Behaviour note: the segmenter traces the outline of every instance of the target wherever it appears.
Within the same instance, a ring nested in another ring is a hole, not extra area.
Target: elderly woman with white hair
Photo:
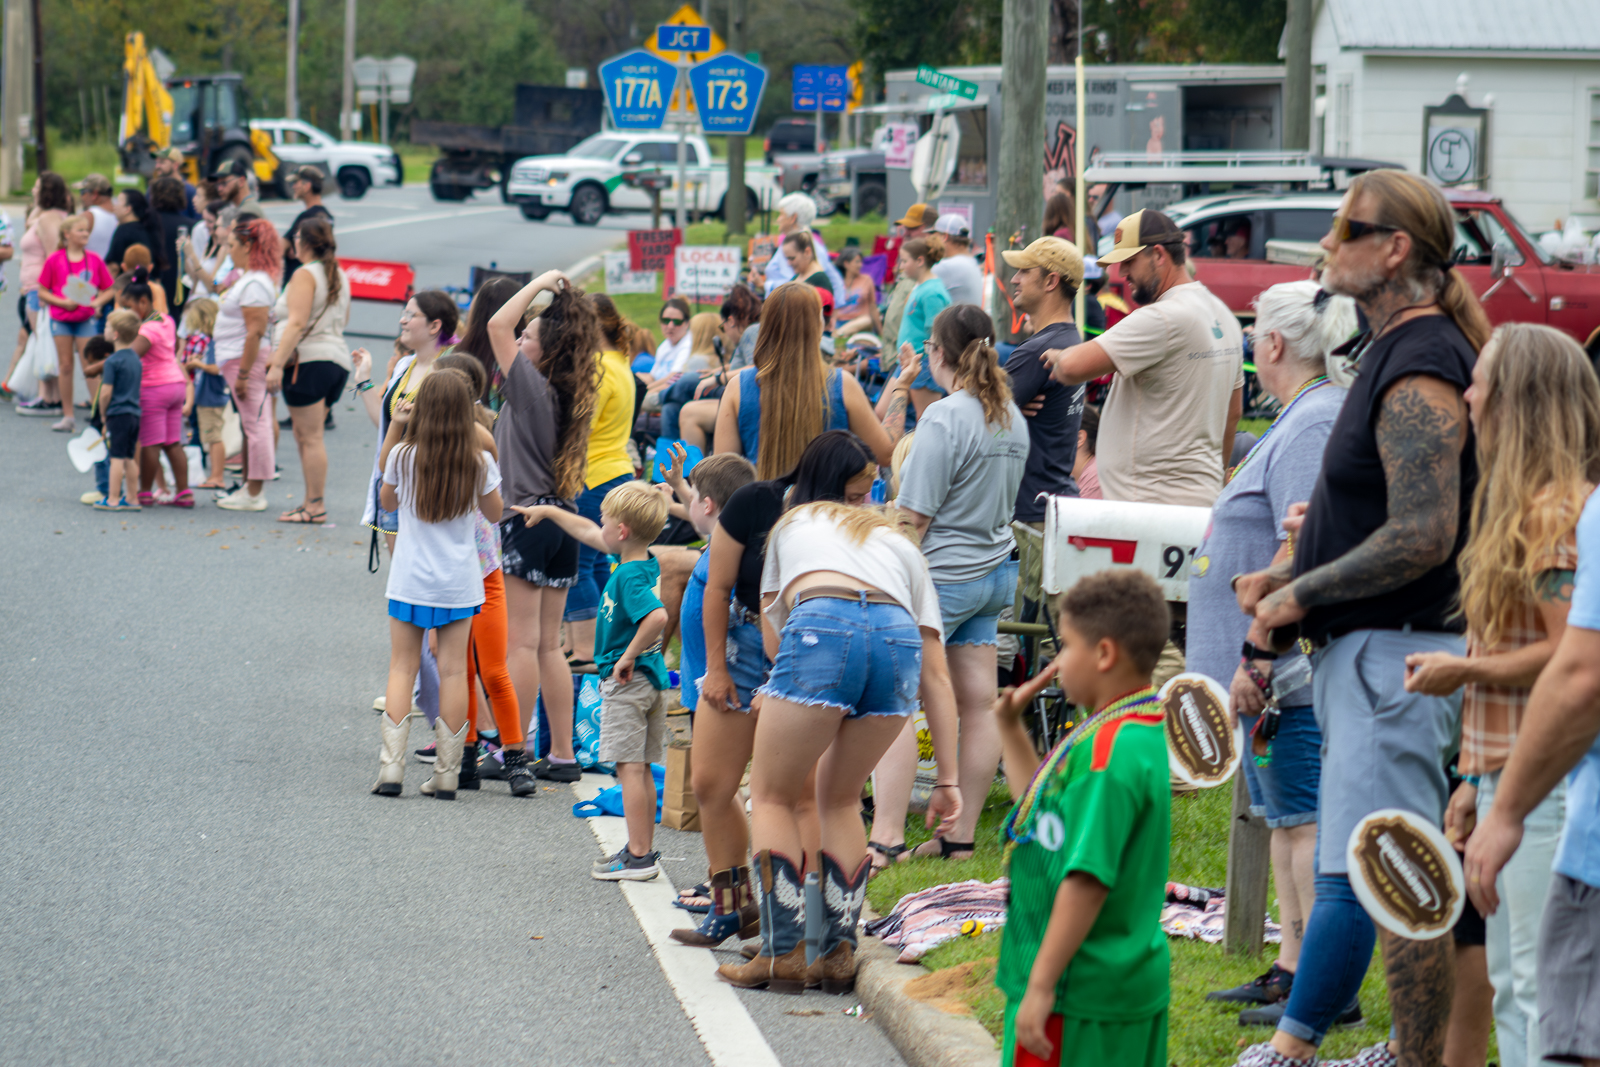
[[[1271,854],[1281,908],[1283,936],[1278,960],[1263,976],[1238,988],[1211,993],[1207,998],[1244,1004],[1256,1023],[1274,1024],[1300,964],[1301,935],[1312,906],[1319,785],[1321,735],[1312,709],[1309,661],[1300,650],[1280,658],[1245,645],[1250,619],[1241,613],[1231,586],[1234,576],[1260,570],[1292,553],[1292,544],[1282,525],[1291,505],[1309,500],[1320,472],[1323,450],[1347,391],[1328,378],[1329,353],[1354,335],[1357,317],[1351,299],[1329,295],[1311,280],[1276,285],[1258,297],[1253,354],[1261,387],[1282,405],[1281,413],[1230,475],[1214,506],[1208,534],[1193,559],[1189,584],[1187,665],[1231,688],[1231,713],[1242,722],[1254,752],[1266,760],[1243,760],[1252,805],[1271,827]],[[1269,708],[1268,693],[1275,697],[1276,714]]]
[[[842,278],[831,259],[825,241],[810,228],[816,217],[816,204],[808,194],[797,192],[782,197],[777,204],[777,226],[780,238],[802,231],[811,232],[817,262],[826,274],[833,290],[836,305],[844,301],[846,294]],[[773,255],[766,268],[764,294],[769,295],[780,285],[796,279],[794,271],[781,252],[781,243],[780,252]]]

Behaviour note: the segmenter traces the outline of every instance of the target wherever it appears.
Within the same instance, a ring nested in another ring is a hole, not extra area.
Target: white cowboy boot
[[[380,776],[372,790],[374,794],[385,796],[399,796],[402,791],[408,737],[411,719],[408,715],[396,725],[386,713],[380,716],[382,735],[382,746],[380,752]]]
[[[464,721],[457,732],[450,733],[441,716],[435,723],[436,747],[436,759],[432,776],[420,788],[421,793],[442,800],[454,800],[458,786],[459,772],[469,723]]]

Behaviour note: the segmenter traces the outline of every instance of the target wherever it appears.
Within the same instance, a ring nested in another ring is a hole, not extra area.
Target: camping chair
[[[1017,636],[1021,642],[1022,670],[1013,674],[1013,685],[1037,674],[1054,655],[1060,644],[1049,599],[1042,586],[1043,533],[1026,523],[1012,522],[1019,560],[1017,593],[1014,601],[1013,620],[1002,619],[998,625],[999,633]],[[1024,722],[1036,751],[1043,755],[1051,751],[1075,722],[1076,712],[1059,685],[1052,683],[1041,691],[1024,714]]]

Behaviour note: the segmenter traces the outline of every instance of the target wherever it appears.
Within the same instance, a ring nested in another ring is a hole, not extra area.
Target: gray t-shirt
[[[730,374],[753,364],[753,352],[759,333],[760,323],[753,323],[744,330],[729,359],[726,369]]]
[[[952,304],[970,304],[982,306],[983,277],[981,269],[973,255],[953,255],[932,266],[933,275],[943,281],[949,293]]]
[[[1015,543],[1010,527],[1014,500],[1023,476],[1030,447],[1026,425],[1015,403],[1009,403],[1009,427],[986,424],[980,400],[959,390],[931,404],[919,420],[915,438],[902,470],[898,505],[931,518],[922,546],[935,583],[969,582],[984,577],[1009,556]]]
[[[1238,665],[1251,620],[1240,611],[1230,580],[1236,574],[1250,573],[1268,567],[1285,535],[1281,524],[1292,503],[1309,501],[1320,472],[1326,443],[1347,391],[1329,384],[1303,394],[1277,423],[1222,491],[1213,507],[1208,531],[1190,566],[1186,660],[1189,669],[1208,675],[1227,688]],[[1303,706],[1311,704],[1311,689],[1308,685],[1280,700],[1280,706]]]
[[[138,354],[131,347],[117,350],[105,360],[101,373],[102,385],[110,386],[112,391],[105,410],[104,416],[129,415],[141,416],[141,389],[142,367]]]
[[[504,401],[493,429],[501,470],[503,499],[506,505],[527,506],[555,495],[555,480],[551,470],[558,448],[556,437],[559,418],[559,402],[542,373],[524,356],[518,353],[501,387]]]

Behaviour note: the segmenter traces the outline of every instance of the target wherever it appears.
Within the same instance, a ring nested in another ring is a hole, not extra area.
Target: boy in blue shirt
[[[660,567],[648,549],[667,522],[669,506],[664,494],[636,480],[617,487],[606,494],[601,507],[602,525],[553,505],[513,506],[531,525],[548,518],[581,543],[620,559],[602,594],[595,636],[595,661],[602,683],[600,760],[615,763],[623,799],[629,842],[615,855],[596,862],[590,874],[600,880],[650,880],[659,874],[659,854],[652,849],[656,796],[650,764],[662,760],[667,716],[662,695],[669,681],[660,646],[668,615],[659,598]]]
[[[120,308],[108,317],[105,336],[119,347],[106,360],[102,369],[98,405],[103,414],[110,464],[108,489],[104,497],[93,506],[98,510],[119,511],[140,511],[140,504],[128,502],[125,495],[128,487],[134,487],[136,495],[139,476],[137,462],[140,421],[141,361],[131,345],[138,335],[140,320],[135,312]]]

